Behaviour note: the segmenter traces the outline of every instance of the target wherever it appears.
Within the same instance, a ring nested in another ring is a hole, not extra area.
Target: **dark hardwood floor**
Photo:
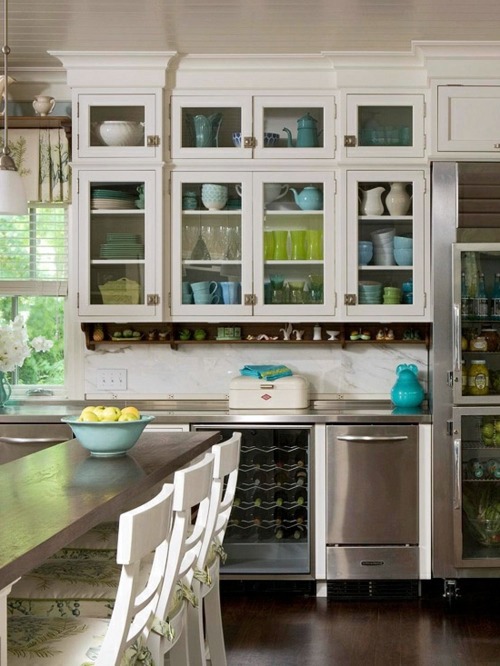
[[[448,605],[442,598],[442,580],[424,586],[420,598],[408,600],[365,600],[343,601],[320,598],[297,592],[291,594],[262,585],[257,589],[248,590],[232,585],[228,581],[221,584],[222,609],[228,661],[228,666],[396,666],[469,666],[500,665],[500,589],[496,581],[469,581],[461,583],[461,598]]]

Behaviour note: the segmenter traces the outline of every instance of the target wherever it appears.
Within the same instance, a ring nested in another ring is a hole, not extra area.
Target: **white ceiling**
[[[496,0],[64,0],[9,0],[8,11],[10,66],[28,68],[60,67],[60,61],[47,54],[49,50],[138,51],[172,51],[197,54],[318,53],[325,51],[409,51],[413,40],[454,41],[458,40],[495,41],[500,38],[500,2]]]

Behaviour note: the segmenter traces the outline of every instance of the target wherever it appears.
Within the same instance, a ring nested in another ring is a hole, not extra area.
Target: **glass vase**
[[[0,407],[4,407],[10,398],[12,390],[6,374],[2,371],[0,371]]]

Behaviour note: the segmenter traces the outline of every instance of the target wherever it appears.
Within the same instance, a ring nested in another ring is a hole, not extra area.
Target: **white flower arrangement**
[[[21,367],[25,359],[30,356],[33,350],[36,352],[46,352],[52,348],[53,342],[47,339],[42,336],[38,336],[29,341],[24,319],[20,314],[12,321],[7,324],[0,325],[0,371],[5,372],[13,371],[17,367]]]

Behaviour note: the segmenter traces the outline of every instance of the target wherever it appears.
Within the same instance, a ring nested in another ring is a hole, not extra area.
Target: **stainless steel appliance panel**
[[[418,579],[419,563],[419,550],[417,546],[386,547],[382,546],[371,547],[367,546],[348,546],[344,547],[327,547],[327,579],[348,580],[357,580],[384,579],[390,580],[401,579]]]
[[[327,426],[327,544],[358,545],[362,544],[377,545],[418,544],[418,426],[362,426]]]
[[[2,423],[0,426],[0,462],[5,463],[23,457],[27,455],[73,438],[73,434],[69,426],[61,423],[55,424],[10,424]]]

